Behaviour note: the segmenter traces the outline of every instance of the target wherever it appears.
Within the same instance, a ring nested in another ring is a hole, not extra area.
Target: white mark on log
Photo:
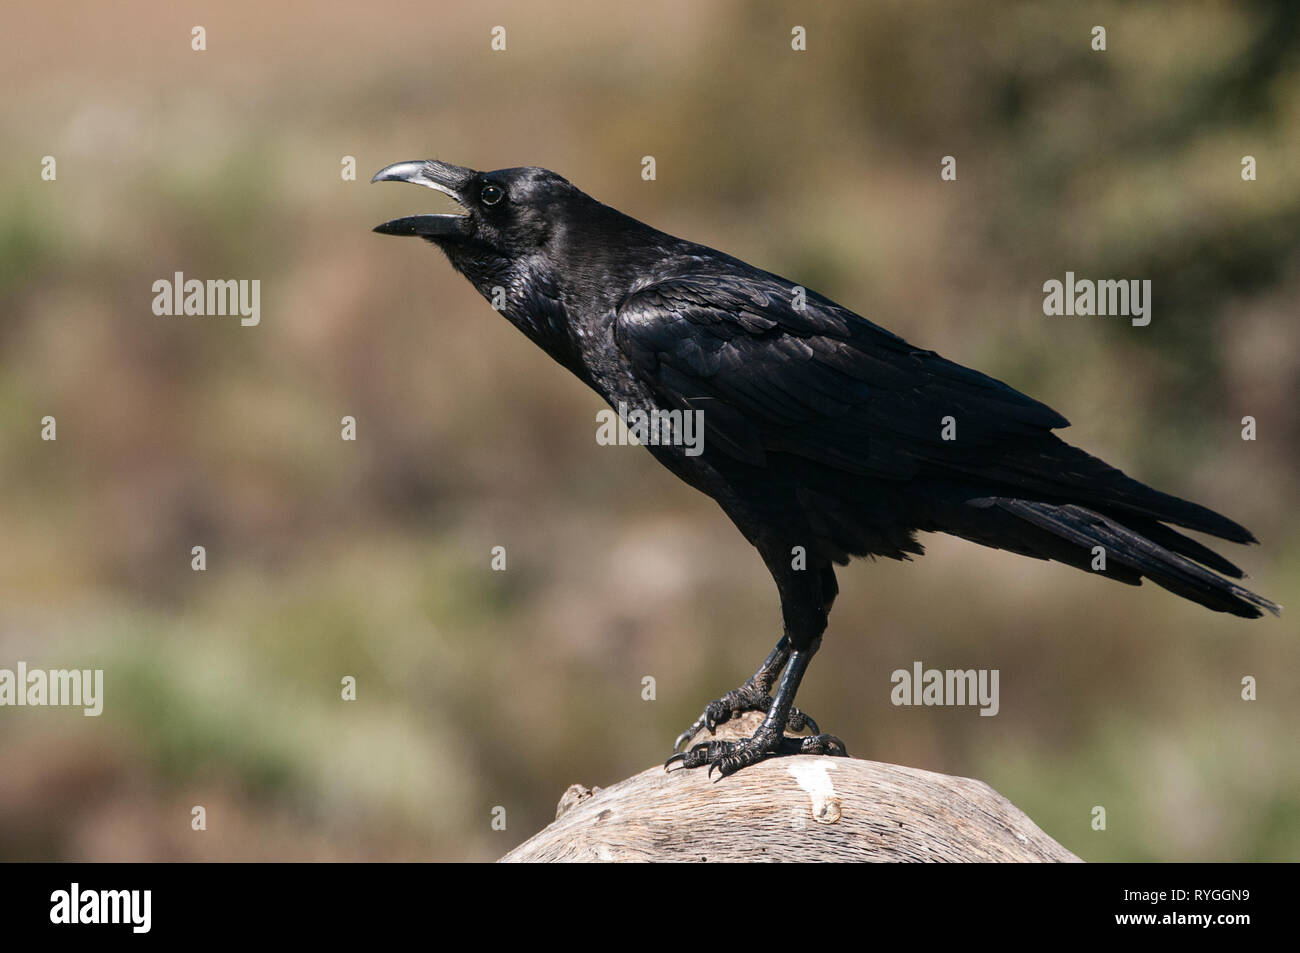
[[[811,815],[817,823],[830,824],[838,822],[842,816],[841,801],[835,790],[828,771],[837,767],[830,758],[809,759],[795,758],[787,770],[803,790],[808,793],[811,801]]]

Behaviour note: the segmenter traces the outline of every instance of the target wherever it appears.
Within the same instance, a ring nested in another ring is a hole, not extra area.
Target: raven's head
[[[371,181],[403,181],[434,189],[452,198],[463,210],[461,214],[420,214],[398,218],[375,227],[376,233],[418,236],[439,246],[450,261],[500,312],[555,358],[568,366],[575,361],[573,333],[559,304],[561,282],[556,277],[556,269],[563,271],[564,246],[571,244],[576,223],[590,221],[593,214],[626,218],[590,198],[558,174],[542,168],[528,167],[481,172],[434,160],[400,162],[380,170]]]
[[[404,181],[440,191],[457,202],[463,210],[463,214],[422,214],[402,217],[375,227],[376,233],[419,236],[439,245],[459,267],[458,257],[484,255],[509,260],[527,256],[544,246],[564,215],[558,213],[566,204],[587,198],[564,178],[546,169],[530,167],[481,172],[434,160],[400,162],[383,168],[371,181]]]

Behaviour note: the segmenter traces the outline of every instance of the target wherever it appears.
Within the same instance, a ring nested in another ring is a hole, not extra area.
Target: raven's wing
[[[684,276],[653,284],[630,295],[617,310],[613,337],[638,374],[671,407],[704,410],[705,445],[751,465],[763,466],[771,452],[792,454],[861,477],[895,481],[951,481],[988,495],[1082,505],[1181,525],[1237,541],[1254,541],[1248,530],[1209,509],[1154,490],[1056,437],[1050,430],[1069,425],[1062,415],[995,379],[908,344],[905,340],[820,296],[763,272]]]
[[[972,459],[1008,441],[1020,441],[1069,424],[1061,415],[999,381],[912,346],[898,336],[814,294],[765,275],[681,277],[653,285],[627,297],[616,314],[615,340],[643,380],[674,407],[704,410],[705,440],[738,459],[760,466],[774,450],[798,455],[851,473],[885,479],[910,479],[932,466]]]

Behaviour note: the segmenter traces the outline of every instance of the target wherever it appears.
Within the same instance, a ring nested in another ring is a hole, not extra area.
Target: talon
[[[744,713],[755,711],[768,712],[774,701],[765,691],[748,684],[726,693],[722,698],[709,702],[700,716],[684,731],[678,735],[673,745],[673,752],[678,751],[692,739],[706,729],[714,735],[720,725]],[[793,733],[808,728],[815,736],[821,733],[816,721],[798,708],[791,708],[786,728]]]
[[[707,765],[706,777],[712,779],[716,770],[719,780],[772,756],[822,755],[838,757],[849,757],[844,741],[835,736],[818,732],[808,737],[793,737],[761,725],[752,737],[739,742],[713,740],[699,743],[684,752],[674,753],[665,764],[665,770],[678,763],[689,770]]]
[[[737,692],[730,692],[721,699],[710,702],[706,707],[701,719],[703,727],[707,728],[711,734],[716,733],[717,726],[743,710],[744,701]]]
[[[824,754],[847,756],[847,751],[839,739],[823,734],[815,720],[790,704],[807,660],[789,646],[788,639],[782,639],[757,672],[741,686],[708,703],[701,714],[674,742],[673,755],[665,764],[665,770],[677,763],[688,769],[708,766],[707,776],[712,777],[715,768],[721,779],[773,755]],[[745,713],[754,711],[765,712],[768,717],[750,738],[737,742],[712,739],[682,750],[706,728],[712,736],[720,724]],[[783,671],[778,698],[784,698],[779,709],[770,691],[777,673]],[[811,730],[811,736],[793,737],[805,729]]]

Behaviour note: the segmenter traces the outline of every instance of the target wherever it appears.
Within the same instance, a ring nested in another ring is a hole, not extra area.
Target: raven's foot
[[[671,756],[665,764],[666,769],[678,761],[686,768],[696,768],[708,764],[710,776],[715,769],[724,777],[773,755],[808,754],[847,757],[846,747],[840,739],[827,733],[804,737],[788,737],[782,732],[769,727],[766,722],[750,738],[735,742],[714,740],[698,744],[688,750]]]
[[[712,735],[718,726],[742,714],[755,711],[768,712],[773,704],[772,698],[751,680],[740,687],[727,692],[724,696],[709,703],[700,717],[677,738],[672,749],[676,751],[703,730],[707,729]],[[796,708],[792,708],[788,717],[786,727],[788,731],[797,732],[807,728],[815,735],[819,734],[817,723],[810,717]]]

